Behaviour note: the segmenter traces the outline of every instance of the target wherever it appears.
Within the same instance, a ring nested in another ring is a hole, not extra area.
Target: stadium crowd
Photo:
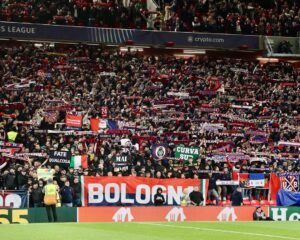
[[[300,140],[299,127],[299,100],[300,80],[298,74],[291,64],[282,62],[262,65],[257,61],[248,61],[236,59],[209,59],[205,57],[192,59],[178,59],[172,56],[166,57],[145,56],[135,53],[123,53],[116,50],[109,50],[96,46],[77,45],[65,47],[55,47],[48,45],[37,46],[30,44],[8,46],[0,46],[0,99],[0,139],[1,150],[0,167],[0,189],[12,190],[19,189],[27,189],[31,192],[32,202],[38,206],[42,200],[41,188],[45,183],[37,177],[37,168],[53,168],[55,182],[61,190],[63,205],[72,202],[80,206],[80,188],[79,175],[102,176],[140,176],[158,178],[209,178],[210,200],[228,199],[234,189],[230,186],[220,186],[216,184],[217,180],[231,180],[234,172],[266,173],[266,179],[269,172],[299,172],[299,144]],[[73,155],[88,155],[88,168],[64,168],[49,163],[49,150],[70,150]],[[174,149],[177,144],[199,147],[200,151],[199,158],[183,160],[175,158]],[[81,128],[69,128],[64,125],[66,114],[83,115],[83,123]],[[164,144],[170,151],[160,160],[154,159],[152,151],[156,144]],[[126,166],[117,167],[112,158],[125,154],[129,157]],[[100,118],[99,132],[90,131],[90,118]],[[263,190],[250,194],[257,198],[263,197]]]
[[[25,22],[86,26],[103,27],[145,29],[172,31],[187,31],[221,33],[237,33],[253,35],[263,35],[296,36],[300,29],[300,12],[298,0],[261,1],[253,0],[190,0],[186,1],[180,0],[162,0],[158,1],[158,7],[157,11],[148,11],[146,1],[142,0],[123,1],[119,0],[112,1],[106,0],[59,0],[51,1],[47,0],[35,1],[23,1],[3,0],[1,4],[0,20],[4,21]]]

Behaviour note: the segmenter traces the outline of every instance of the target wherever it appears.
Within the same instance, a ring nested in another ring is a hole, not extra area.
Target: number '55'
[[[29,223],[27,219],[23,218],[22,219],[22,215],[28,216],[28,211],[27,209],[23,209],[21,210],[12,210],[12,219],[11,223],[12,223],[28,224]],[[9,219],[8,220],[9,211],[6,209],[0,209],[0,223],[3,224],[10,224]],[[3,217],[6,216],[8,217]]]

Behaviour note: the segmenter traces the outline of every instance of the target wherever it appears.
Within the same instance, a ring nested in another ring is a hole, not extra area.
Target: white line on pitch
[[[269,237],[279,239],[295,240],[299,240],[300,238],[295,238],[291,237],[274,235],[258,233],[246,232],[237,231],[229,230],[224,230],[212,228],[200,227],[182,226],[176,225],[172,225],[156,223],[148,223],[144,222],[142,223],[140,222],[136,224],[138,224],[149,225],[165,227],[178,228],[187,229],[191,229],[203,231],[219,232],[224,233],[240,234],[245,235],[254,236]]]

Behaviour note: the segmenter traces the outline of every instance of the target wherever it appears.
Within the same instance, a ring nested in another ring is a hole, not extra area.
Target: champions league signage
[[[129,40],[133,40],[136,44],[157,46],[158,45],[164,45],[164,43],[171,40],[175,43],[176,47],[198,47],[228,49],[239,49],[241,45],[247,45],[251,49],[260,49],[259,43],[260,41],[259,36],[255,36],[232,34],[193,33],[174,32],[152,31],[147,31],[131,29],[105,28],[54,25],[10,22],[6,22],[0,21],[0,38],[36,40],[50,40],[60,42],[76,42],[89,43],[122,44]]]

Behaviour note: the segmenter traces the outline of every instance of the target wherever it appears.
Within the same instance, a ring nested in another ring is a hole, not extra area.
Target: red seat
[[[251,200],[251,205],[259,205],[260,204],[258,200]]]
[[[276,206],[277,205],[276,202],[277,201],[271,200],[269,202],[270,207],[271,206]]]
[[[270,204],[268,200],[261,200],[260,203],[260,205],[265,206],[269,206]]]
[[[243,205],[246,206],[250,206],[251,204],[250,200],[246,199],[247,200],[243,200]]]

